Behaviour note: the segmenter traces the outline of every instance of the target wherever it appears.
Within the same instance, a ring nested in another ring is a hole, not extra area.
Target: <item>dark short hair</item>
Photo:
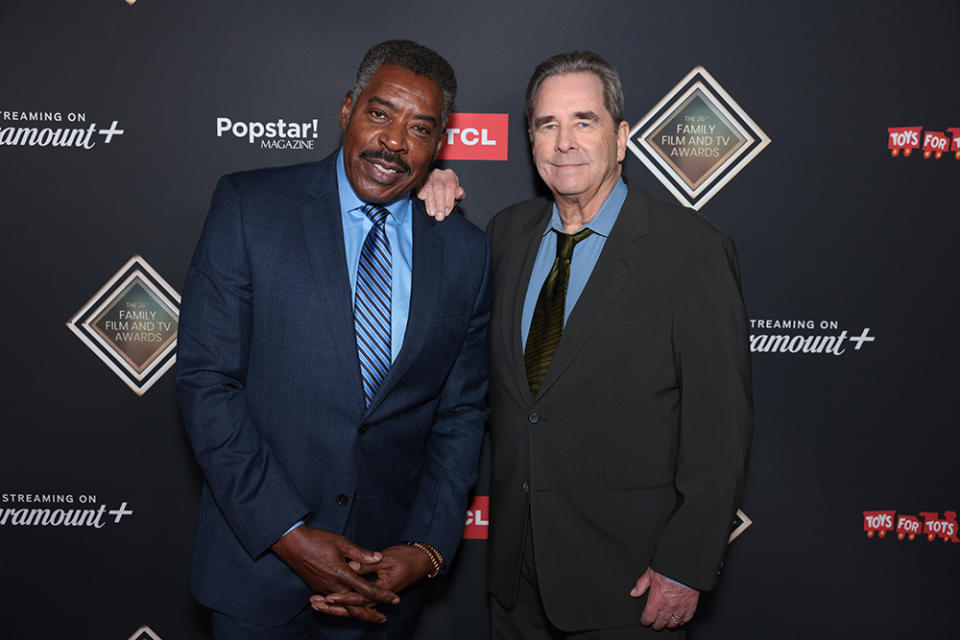
[[[448,62],[434,50],[409,40],[388,40],[375,45],[367,51],[358,69],[353,92],[354,100],[358,97],[378,68],[385,64],[401,67],[431,80],[440,88],[444,99],[444,107],[442,118],[444,127],[451,111],[457,90],[457,82],[454,70]]]
[[[624,118],[624,102],[622,86],[618,73],[612,65],[599,55],[591,51],[573,51],[552,56],[538,65],[530,79],[526,92],[526,112],[528,127],[532,125],[533,111],[539,90],[544,80],[550,76],[574,73],[591,73],[598,77],[603,87],[604,105],[613,118],[614,129]]]

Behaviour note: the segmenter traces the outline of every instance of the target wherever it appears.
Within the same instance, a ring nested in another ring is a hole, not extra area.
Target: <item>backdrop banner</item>
[[[960,431],[951,407],[960,348],[953,339],[959,299],[949,280],[957,272],[960,229],[960,87],[955,78],[960,6],[955,0],[857,3],[594,2],[380,2],[120,0],[4,0],[0,6],[0,235],[3,431],[0,462],[0,637],[117,640],[191,640],[210,637],[208,614],[190,595],[186,579],[202,478],[183,429],[174,383],[180,292],[218,177],[233,171],[319,160],[339,146],[338,110],[367,48],[387,38],[411,38],[435,49],[454,65],[460,88],[438,165],[455,169],[468,193],[461,210],[480,228],[501,208],[546,192],[532,164],[524,112],[525,85],[538,62],[562,50],[593,49],[614,64],[622,76],[630,131],[625,173],[652,195],[692,207],[737,241],[750,320],[756,423],[746,487],[719,585],[704,597],[689,630],[691,638],[960,638],[960,624],[952,614],[959,592]],[[490,637],[485,579],[491,457],[486,447],[459,554],[449,574],[431,582],[416,638],[482,640]]]

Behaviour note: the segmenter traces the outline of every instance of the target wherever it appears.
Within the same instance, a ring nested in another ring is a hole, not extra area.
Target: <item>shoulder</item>
[[[426,214],[420,201],[414,198],[414,215],[422,216],[431,226],[434,232],[446,243],[468,250],[484,250],[489,242],[487,234],[464,216],[457,208],[441,222],[437,222]]]
[[[714,243],[721,239],[729,241],[727,234],[717,225],[697,212],[678,203],[650,196],[637,185],[628,179],[629,194],[623,208],[646,214],[648,230],[652,238],[668,244],[695,247]]]
[[[291,195],[296,195],[302,193],[305,187],[318,178],[318,174],[322,174],[329,169],[324,161],[246,170],[225,175],[221,180],[221,184],[227,183],[237,190],[250,193],[287,193]]]
[[[514,204],[503,209],[493,216],[487,226],[487,231],[493,239],[499,236],[516,236],[519,230],[536,221],[552,203],[550,199],[543,197],[538,197]]]

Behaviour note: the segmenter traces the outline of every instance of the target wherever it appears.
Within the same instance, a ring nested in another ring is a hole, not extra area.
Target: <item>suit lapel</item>
[[[325,334],[332,337],[324,348],[333,348],[341,361],[346,392],[357,398],[358,407],[362,408],[363,401],[359,362],[356,349],[353,304],[347,271],[343,232],[336,177],[336,154],[334,153],[319,164],[314,180],[304,188],[312,196],[312,200],[301,207],[300,214],[306,248],[317,291],[317,300],[321,310]]]
[[[513,294],[503,297],[509,301],[508,319],[502,344],[508,345],[509,367],[515,379],[516,388],[521,389],[528,404],[532,404],[533,400],[530,394],[523,355],[524,347],[522,340],[522,316],[524,303],[532,272],[543,234],[552,212],[552,202],[548,202],[540,212],[523,225],[521,238],[519,255],[523,261],[518,271],[514,265],[504,270],[508,274],[520,274],[518,278],[507,284],[515,287]]]
[[[637,267],[644,260],[643,241],[648,231],[649,198],[636,187],[630,186],[628,195],[585,287],[567,320],[557,351],[541,385],[538,396],[542,397],[574,359]]]
[[[413,256],[412,260],[411,291],[407,323],[401,350],[367,409],[365,417],[373,413],[403,376],[423,346],[430,329],[430,321],[438,306],[439,282],[444,275],[442,269],[443,245],[434,232],[435,221],[427,215],[421,200],[413,198],[412,219]]]

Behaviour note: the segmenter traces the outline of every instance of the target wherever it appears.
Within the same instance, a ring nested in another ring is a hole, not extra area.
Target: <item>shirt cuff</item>
[[[688,589],[695,590],[694,588],[676,580],[674,580],[666,576],[663,576],[664,578],[673,583],[679,585]]]
[[[292,525],[281,537],[285,536],[295,529],[305,524],[305,521],[301,520],[299,520],[299,521]]]

